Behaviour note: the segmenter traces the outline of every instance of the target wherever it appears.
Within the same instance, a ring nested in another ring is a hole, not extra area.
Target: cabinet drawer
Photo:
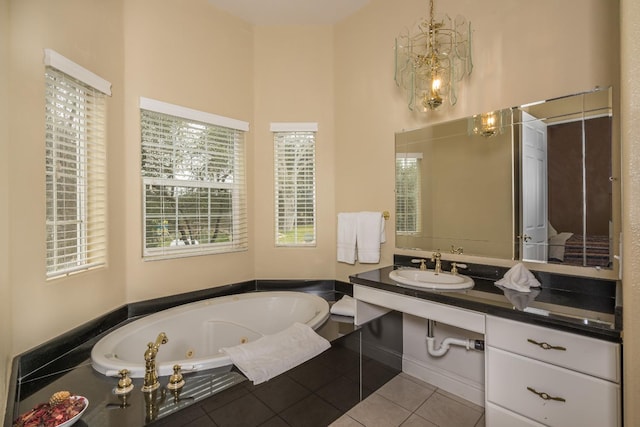
[[[486,325],[486,337],[487,345],[495,347],[581,372],[618,383],[620,382],[620,348],[619,344],[604,341],[579,335],[500,318],[487,316]]]
[[[487,361],[487,401],[494,403],[549,426],[592,426],[596,427],[620,425],[620,385],[586,375],[494,348],[489,346],[486,353]],[[564,399],[564,401],[549,399],[551,397]]]
[[[544,425],[524,417],[489,402],[485,406],[485,424],[489,427],[544,427]]]

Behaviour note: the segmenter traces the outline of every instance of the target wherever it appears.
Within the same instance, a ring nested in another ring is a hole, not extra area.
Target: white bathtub
[[[231,360],[219,349],[255,340],[263,335],[276,333],[297,322],[306,324],[315,329],[323,324],[329,315],[329,303],[320,297],[302,292],[274,291],[224,296],[182,305],[149,315],[118,328],[98,341],[92,349],[91,356],[93,368],[104,375],[116,376],[121,369],[129,369],[131,377],[138,378],[144,377],[145,370],[144,355],[148,342],[154,342],[159,333],[165,332],[169,342],[160,346],[156,359],[158,374],[162,376],[172,374],[174,364],[180,364],[184,372],[226,367],[231,368]]]

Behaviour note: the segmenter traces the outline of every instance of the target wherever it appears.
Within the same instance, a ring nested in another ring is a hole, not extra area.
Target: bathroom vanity
[[[543,287],[530,295],[505,292],[493,284],[507,272],[506,268],[469,264],[465,274],[473,278],[475,285],[471,290],[442,292],[413,288],[391,280],[388,275],[403,262],[410,264],[410,259],[396,256],[396,265],[350,276],[357,304],[356,324],[362,324],[390,310],[394,310],[482,334],[485,338],[485,379],[484,390],[487,427],[538,426],[621,426],[621,414],[621,305],[619,299],[619,283],[614,281],[535,272]]]

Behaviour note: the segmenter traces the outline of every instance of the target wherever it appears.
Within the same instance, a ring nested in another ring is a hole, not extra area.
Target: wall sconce
[[[479,135],[488,138],[498,134],[502,134],[504,129],[505,122],[507,121],[507,115],[510,110],[506,109],[504,110],[498,110],[479,114],[472,116],[469,120],[469,135]]]
[[[430,13],[428,19],[422,19],[413,33],[407,32],[398,36],[395,42],[395,80],[397,85],[406,90],[408,99],[408,106],[411,111],[417,110],[424,112],[437,109],[446,101],[452,106],[457,103],[457,84],[466,76],[470,75],[473,67],[471,53],[471,24],[466,22],[465,18],[459,15],[453,20],[446,15],[443,19],[437,21],[434,15],[434,1],[430,0]]]

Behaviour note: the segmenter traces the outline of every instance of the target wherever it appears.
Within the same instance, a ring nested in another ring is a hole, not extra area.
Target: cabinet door
[[[485,423],[487,427],[544,427],[544,425],[507,410],[491,403],[487,403],[485,409]]]
[[[491,347],[487,347],[487,400],[529,418],[549,426],[613,427],[620,425],[620,388],[617,384],[538,361]]]
[[[487,316],[486,333],[487,345],[560,366],[618,383],[620,382],[620,344],[608,342],[588,337],[501,318]]]

